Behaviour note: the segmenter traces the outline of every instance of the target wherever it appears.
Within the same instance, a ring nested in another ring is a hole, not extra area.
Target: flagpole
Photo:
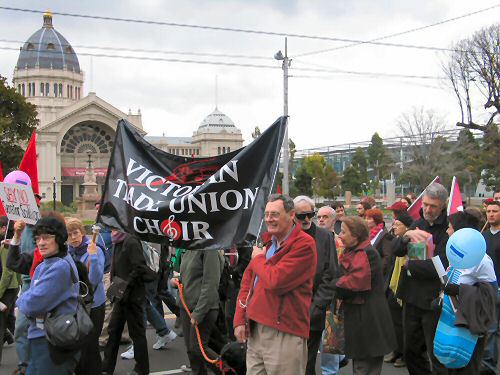
[[[450,190],[450,195],[449,195],[447,211],[447,216],[451,215],[450,214],[451,207],[453,198],[454,190],[456,182],[456,176],[453,176],[452,182]]]
[[[422,197],[424,193],[426,188],[432,184],[436,182],[437,179],[439,179],[439,176],[436,176],[426,187],[421,193],[415,200],[408,208],[407,211],[411,211],[410,210]]]

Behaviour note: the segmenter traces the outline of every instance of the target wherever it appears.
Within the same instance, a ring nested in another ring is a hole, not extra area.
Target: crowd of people
[[[151,349],[159,350],[168,346],[178,335],[183,337],[189,362],[181,368],[196,374],[221,373],[220,354],[234,349],[236,357],[224,364],[237,373],[260,374],[315,374],[319,351],[322,374],[336,374],[350,362],[354,374],[381,374],[383,362],[407,369],[410,374],[466,374],[495,373],[498,357],[496,342],[500,317],[500,292],[497,281],[500,274],[500,191],[486,201],[483,210],[471,207],[447,216],[448,191],[441,185],[433,182],[423,193],[420,217],[415,221],[406,211],[416,198],[410,193],[387,208],[392,214],[388,217],[372,197],[363,198],[350,216],[341,202],[317,207],[311,197],[274,194],[269,197],[264,212],[265,231],[255,244],[216,251],[178,249],[167,243],[161,245],[143,242],[133,235],[99,225],[91,235],[79,219],[63,217],[59,212],[42,212],[42,217],[34,226],[0,217],[0,234],[4,240],[0,249],[1,272],[0,285],[0,343],[15,345],[19,365],[13,374],[45,375],[70,374],[114,374],[118,356],[136,361],[130,374],[148,374],[150,370],[146,329],[148,321],[154,328],[157,336]],[[478,337],[473,355],[465,368],[447,369],[434,353],[434,338],[440,316],[442,295],[460,299],[460,308],[475,316],[468,329]],[[486,243],[486,255],[475,268],[459,270],[456,282],[443,284],[431,259],[437,256],[447,269],[446,245],[450,236],[464,227],[482,232]],[[74,313],[83,305],[93,327],[78,347],[63,347],[55,343],[49,334],[47,317]],[[332,352],[325,347],[326,338],[330,333],[324,323],[331,312],[343,317],[339,350]],[[165,306],[176,316],[175,327],[170,327],[165,318]],[[125,352],[119,354],[119,345],[125,342],[132,342]],[[415,252],[424,243],[423,255]],[[474,314],[482,306],[485,314]]]

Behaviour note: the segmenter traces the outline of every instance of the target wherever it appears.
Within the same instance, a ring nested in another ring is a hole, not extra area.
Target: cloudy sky
[[[215,107],[215,77],[218,76],[218,108],[231,118],[242,131],[245,141],[249,141],[255,125],[265,130],[283,111],[283,75],[280,62],[273,59],[273,55],[284,46],[284,36],[233,32],[54,15],[53,24],[75,48],[86,77],[84,93],[91,91],[123,111],[141,109],[144,128],[150,135],[189,136]],[[300,149],[368,140],[375,131],[386,137],[398,135],[395,124],[398,117],[415,105],[434,109],[445,117],[450,128],[459,118],[459,108],[446,82],[435,78],[442,76],[441,64],[447,59],[447,52],[441,51],[364,44],[338,49],[351,43],[295,37],[288,37],[288,54],[292,58],[289,83],[290,136]],[[354,40],[369,40],[429,25],[494,6],[498,1],[474,0],[422,0],[418,1],[362,0],[354,1],[338,0],[304,1],[294,0],[234,0],[172,1],[168,0],[64,1],[12,1],[0,1],[0,6],[86,15],[254,30]],[[392,43],[445,48],[500,20],[500,6],[490,10],[422,30],[383,40]],[[0,44],[0,73],[11,80],[18,53],[1,47],[18,47],[42,25],[42,14],[0,10],[2,33]],[[246,67],[170,62],[160,59],[174,59],[257,65],[266,67]],[[83,54],[121,55],[129,58],[91,57]],[[430,79],[403,77],[389,77],[382,74],[434,77]],[[348,74],[344,71],[377,73],[376,75]],[[132,59],[136,56],[160,61]],[[330,70],[322,72],[303,69]]]

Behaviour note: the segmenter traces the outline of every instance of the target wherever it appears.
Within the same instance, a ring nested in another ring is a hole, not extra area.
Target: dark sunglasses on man
[[[313,211],[309,211],[311,212],[296,213],[295,216],[298,220],[305,220],[306,216],[307,217],[310,219],[314,218],[316,213]]]

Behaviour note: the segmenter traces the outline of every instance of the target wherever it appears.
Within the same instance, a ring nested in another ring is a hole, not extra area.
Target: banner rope
[[[198,342],[200,350],[205,360],[209,363],[218,365],[219,369],[223,372],[223,363],[221,358],[220,357],[215,359],[210,359],[206,353],[203,346],[200,334],[199,329],[197,324],[195,324],[195,328]],[[186,304],[184,297],[183,290],[183,284],[179,283],[178,286],[179,293],[182,304],[190,319],[192,319],[192,315]]]

